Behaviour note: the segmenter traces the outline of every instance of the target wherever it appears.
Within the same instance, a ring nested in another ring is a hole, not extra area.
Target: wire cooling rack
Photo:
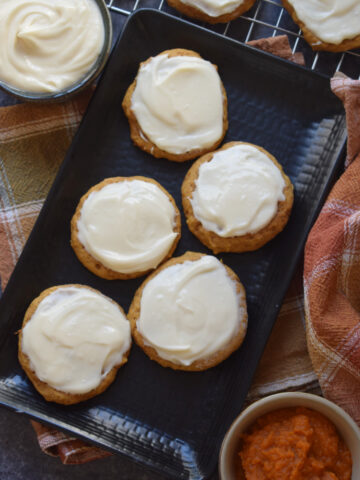
[[[205,23],[187,19],[210,30],[231,38],[241,43],[260,38],[285,34],[288,36],[293,53],[299,52],[303,53],[306,65],[309,69],[318,71],[331,77],[335,72],[340,71],[353,78],[360,78],[360,50],[355,50],[342,53],[324,52],[314,52],[304,39],[298,26],[294,23],[286,10],[282,7],[281,0],[257,0],[253,8],[237,19],[226,24],[209,25]],[[119,15],[126,17],[139,8],[155,8],[170,13],[175,16],[183,18],[183,16],[169,6],[165,0],[107,0],[107,4],[114,17]]]

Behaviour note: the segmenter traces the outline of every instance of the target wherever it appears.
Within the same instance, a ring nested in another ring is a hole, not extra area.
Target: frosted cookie
[[[289,12],[294,21],[299,25],[303,32],[305,39],[311,46],[315,50],[324,50],[338,52],[360,47],[360,2],[357,0],[282,0],[284,6]]]
[[[196,52],[182,49],[174,49],[163,52],[141,63],[137,76],[126,92],[122,105],[129,122],[131,137],[135,145],[154,156],[179,162],[193,159],[217,147],[221,142],[226,132],[228,126],[227,115],[227,99],[225,91],[215,65],[203,59]]]
[[[181,223],[180,214],[173,198],[159,183],[152,179],[138,176],[133,177],[120,177],[108,178],[93,187],[81,198],[71,222],[71,245],[80,262],[93,273],[105,279],[128,279],[138,277],[157,267],[160,263],[172,255],[180,238],[181,230]]]
[[[286,226],[293,203],[293,187],[281,166],[271,154],[259,146],[241,142],[230,142],[221,148],[198,159],[189,170],[182,185],[182,198],[184,211],[189,229],[198,239],[215,253],[222,252],[244,252],[258,249],[278,234]]]
[[[190,17],[213,24],[216,23],[226,23],[240,16],[252,7],[256,0],[167,0],[168,4],[180,12]]]
[[[236,274],[228,267],[224,265],[215,257],[192,252],[188,252],[180,257],[171,259],[150,275],[138,289],[128,312],[133,338],[149,357],[163,366],[181,370],[200,371],[215,366],[224,360],[242,344],[247,328],[247,315],[245,291]]]
[[[77,403],[93,397],[103,392],[114,381],[118,368],[126,362],[131,345],[130,325],[121,307],[112,300],[92,288],[80,285],[61,285],[44,290],[30,305],[26,312],[19,336],[19,348],[18,355],[20,363],[35,388],[46,400],[66,405]]]

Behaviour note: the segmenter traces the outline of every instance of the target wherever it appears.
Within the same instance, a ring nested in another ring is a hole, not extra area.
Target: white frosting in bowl
[[[25,92],[53,92],[60,91],[74,84],[88,72],[99,56],[104,44],[104,22],[99,8],[94,0],[0,0],[0,81]]]
[[[57,390],[72,394],[80,394],[88,392],[97,387],[113,367],[122,363],[124,354],[128,351],[131,345],[130,324],[118,305],[98,292],[90,289],[73,286],[62,286],[49,294],[40,302],[31,318],[26,324],[22,331],[22,352],[29,357],[31,367],[39,379]]]
[[[175,364],[187,366],[192,364],[195,360],[206,358],[225,348],[231,340],[237,333],[242,325],[246,326],[246,309],[240,306],[245,300],[241,294],[237,292],[236,283],[228,274],[226,269],[219,260],[212,256],[204,256],[197,260],[172,265],[162,270],[147,283],[143,289],[140,306],[140,314],[136,324],[138,332],[142,335],[145,344],[154,348],[159,356]]]
[[[307,27],[313,34],[325,43],[338,44],[342,43],[344,40],[353,38],[360,35],[360,4],[359,0],[288,0],[289,4],[293,7],[298,17]]]
[[[279,202],[285,199],[284,193],[285,181],[278,167],[270,160],[266,154],[254,146],[246,144],[239,144],[229,148],[215,152],[211,160],[201,164],[193,192],[190,200],[195,218],[208,230],[213,232],[222,237],[233,237],[257,232],[268,224],[276,214]]]
[[[174,231],[176,214],[175,209],[168,196],[154,183],[136,179],[129,179],[108,184],[100,189],[92,191],[83,204],[77,224],[79,240],[93,257],[111,270],[125,274],[145,271],[156,267],[168,253],[178,234]]]
[[[192,150],[212,147],[223,135],[223,97],[220,78],[215,67],[209,62],[198,57],[185,55],[169,57],[166,53],[152,58],[141,67],[136,78],[136,86],[132,95],[131,108],[143,133],[153,143],[159,148],[167,152],[180,155]]]

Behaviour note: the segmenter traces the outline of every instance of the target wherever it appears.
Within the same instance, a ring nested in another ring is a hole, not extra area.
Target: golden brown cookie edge
[[[37,376],[35,372],[30,365],[30,359],[22,350],[22,331],[26,324],[30,321],[38,306],[44,298],[58,289],[66,287],[74,287],[88,289],[100,294],[105,297],[117,306],[126,318],[125,312],[119,304],[99,291],[91,287],[79,284],[65,284],[51,287],[42,291],[39,296],[32,301],[25,313],[21,329],[18,333],[18,359],[22,368],[38,393],[43,396],[46,401],[52,402],[64,405],[72,405],[87,400],[104,392],[113,382],[120,367],[126,363],[131,349],[131,345],[127,352],[124,353],[121,363],[112,368],[97,387],[85,393],[79,394],[68,393],[55,389],[45,382],[41,381]]]
[[[71,238],[70,243],[78,259],[82,264],[86,268],[91,272],[101,278],[108,280],[127,280],[137,278],[146,274],[155,269],[153,268],[143,271],[128,273],[123,273],[117,272],[105,266],[91,255],[80,241],[78,237],[78,229],[77,224],[81,214],[81,210],[84,203],[90,194],[94,191],[98,191],[107,185],[113,183],[118,183],[122,181],[126,181],[139,180],[155,184],[162,192],[166,194],[175,210],[175,222],[174,231],[177,235],[174,240],[173,244],[159,264],[159,265],[172,256],[176,248],[181,236],[181,215],[173,197],[159,182],[151,178],[140,176],[133,176],[131,177],[113,177],[105,179],[92,187],[81,197],[71,221]]]
[[[220,149],[200,157],[191,167],[188,171],[185,177],[181,188],[183,208],[187,224],[190,230],[201,242],[215,253],[226,252],[241,253],[241,252],[257,250],[274,238],[279,233],[285,228],[289,218],[293,203],[293,187],[289,178],[284,172],[281,165],[271,154],[261,147],[247,142],[239,142],[235,141],[224,144]],[[239,144],[251,145],[264,153],[279,169],[285,182],[285,186],[284,190],[285,200],[278,203],[278,210],[276,215],[267,225],[256,233],[239,236],[229,237],[222,237],[204,227],[194,214],[190,199],[193,193],[201,164],[211,161],[214,154],[220,151],[225,150]]]
[[[206,255],[201,253],[189,251],[180,256],[172,258],[147,277],[137,290],[130,306],[128,313],[133,338],[137,344],[145,353],[150,359],[155,361],[162,366],[171,368],[175,370],[192,371],[204,371],[217,365],[225,360],[242,345],[247,329],[247,314],[246,295],[244,287],[239,278],[231,268],[223,264],[230,278],[235,281],[237,291],[243,300],[239,305],[244,311],[244,316],[239,327],[237,335],[232,338],[227,347],[206,358],[197,360],[188,366],[176,364],[160,357],[154,348],[145,344],[142,336],[137,329],[136,322],[139,317],[142,293],[147,283],[161,271],[173,265],[183,263],[186,261],[195,261]]]
[[[195,149],[183,154],[175,154],[162,150],[149,140],[146,135],[142,130],[131,108],[131,99],[136,86],[136,78],[128,88],[124,97],[122,104],[123,109],[129,123],[131,139],[135,145],[147,153],[157,158],[164,158],[176,162],[182,162],[194,159],[218,147],[221,143],[225,135],[228,128],[228,117],[227,110],[228,105],[226,91],[220,78],[220,80],[223,97],[223,131],[221,137],[214,144],[207,148],[201,149]],[[190,50],[182,49],[174,49],[161,52],[156,56],[166,54],[170,57],[179,56],[193,56],[202,58],[198,53]],[[140,63],[137,75],[142,67],[148,63],[154,56]],[[218,70],[217,66],[213,64],[212,65]]]

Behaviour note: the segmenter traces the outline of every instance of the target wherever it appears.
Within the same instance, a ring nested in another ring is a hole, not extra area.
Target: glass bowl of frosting
[[[112,25],[110,15],[104,0],[0,0],[0,88],[26,101],[44,101],[64,99],[89,85],[102,70],[110,53],[112,38]]]

